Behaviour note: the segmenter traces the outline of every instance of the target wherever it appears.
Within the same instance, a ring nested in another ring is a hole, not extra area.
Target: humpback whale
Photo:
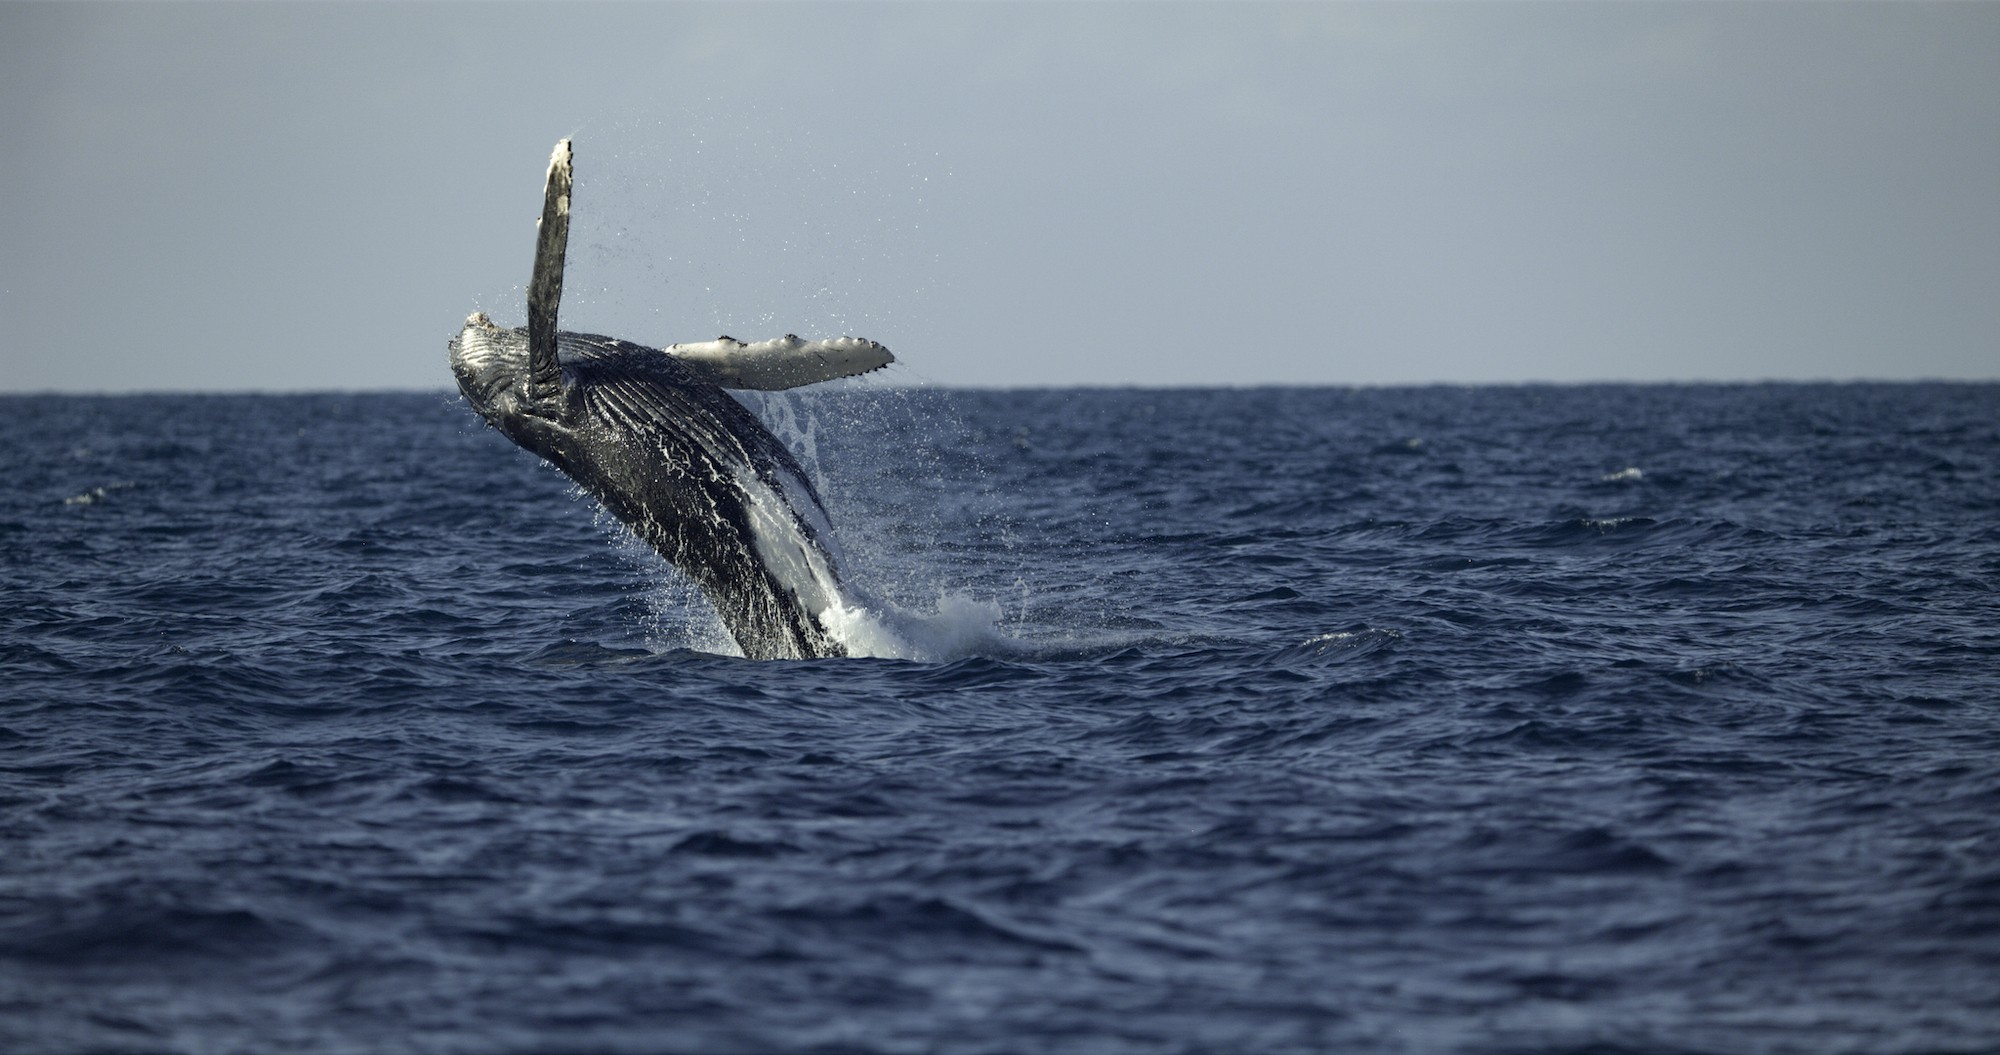
[[[889,351],[877,342],[851,337],[808,341],[793,335],[749,344],[730,338],[656,348],[616,338],[557,329],[573,184],[571,141],[559,141],[548,166],[524,328],[501,328],[483,313],[472,314],[448,345],[450,364],[464,399],[489,425],[561,470],[699,587],[745,655],[752,658],[817,658],[846,654],[823,620],[829,609],[844,602],[826,514],[819,495],[795,456],[728,389],[780,390],[864,373],[894,361]]]

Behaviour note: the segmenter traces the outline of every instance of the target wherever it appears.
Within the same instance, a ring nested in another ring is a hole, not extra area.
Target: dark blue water
[[[856,580],[903,613],[915,658],[756,663],[726,656],[692,593],[546,470],[443,395],[0,398],[0,1048],[6,1051],[1977,1052],[2000,1050],[2000,385],[1808,385],[1017,393],[848,391],[766,405],[823,481]]]

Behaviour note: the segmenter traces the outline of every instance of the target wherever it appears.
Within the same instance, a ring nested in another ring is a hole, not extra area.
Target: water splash
[[[1003,616],[1000,605],[956,593],[942,594],[931,611],[910,611],[878,601],[867,605],[835,604],[821,618],[830,633],[855,657],[900,659],[932,663],[948,662],[974,656],[1010,654],[1019,650],[1019,645],[998,628]]]

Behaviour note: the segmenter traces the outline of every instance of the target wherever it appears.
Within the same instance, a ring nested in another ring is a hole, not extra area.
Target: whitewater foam
[[[855,603],[836,602],[821,615],[822,625],[855,657],[899,659],[934,663],[1014,651],[1016,643],[998,628],[1003,615],[999,605],[955,593],[941,594],[935,607],[927,612],[910,611],[883,602]]]

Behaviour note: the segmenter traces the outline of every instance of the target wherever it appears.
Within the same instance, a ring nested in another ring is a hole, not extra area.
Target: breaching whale
[[[475,312],[449,344],[450,364],[464,399],[493,427],[562,471],[699,586],[746,657],[811,658],[845,654],[823,619],[843,598],[827,518],[817,491],[792,453],[724,388],[777,390],[865,373],[894,361],[883,345],[856,337],[808,341],[793,335],[752,344],[731,339],[656,348],[605,336],[561,331],[557,328],[573,181],[571,142],[560,140],[549,162],[524,328],[503,328]]]

